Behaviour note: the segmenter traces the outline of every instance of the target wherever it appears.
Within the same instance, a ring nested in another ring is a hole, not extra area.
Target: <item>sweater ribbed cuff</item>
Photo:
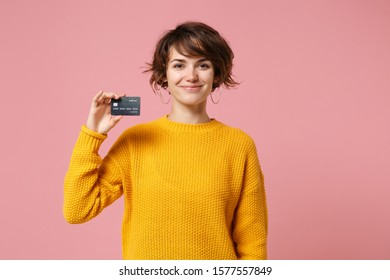
[[[107,135],[98,133],[89,129],[84,125],[81,128],[81,130],[78,141],[78,144],[92,152],[97,152],[103,142],[107,137]]]

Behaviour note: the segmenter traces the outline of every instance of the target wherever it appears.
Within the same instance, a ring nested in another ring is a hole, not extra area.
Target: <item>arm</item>
[[[91,107],[86,126],[83,126],[73,151],[68,171],[65,177],[64,188],[64,217],[70,223],[82,223],[87,221],[98,215],[105,208],[122,195],[122,186],[120,170],[115,161],[115,156],[107,156],[104,160],[98,155],[98,151],[102,143],[107,137],[106,133],[116,125],[119,121],[120,117],[111,116],[110,111],[110,102],[111,98],[120,98],[115,93],[99,92],[94,98]]]
[[[113,202],[122,195],[122,182],[119,168],[111,157],[107,156],[104,160],[98,155],[98,150],[101,144],[107,136],[96,133],[83,126],[73,151],[68,171],[65,177],[64,186],[64,204],[63,209],[65,219],[70,223],[83,223],[97,216],[102,210]]]
[[[259,259],[267,259],[267,245],[268,223],[268,216],[263,176],[258,159],[255,145],[253,144],[248,154],[243,177],[243,187],[239,201],[236,209],[233,233],[233,238],[235,242],[237,254],[239,259],[248,259],[252,260]]]

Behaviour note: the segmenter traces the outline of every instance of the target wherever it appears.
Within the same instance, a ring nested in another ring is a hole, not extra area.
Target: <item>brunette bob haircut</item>
[[[176,28],[165,33],[157,43],[152,62],[147,64],[149,68],[144,72],[152,72],[150,80],[150,84],[154,92],[162,88],[166,89],[168,87],[166,73],[168,63],[171,49],[174,48],[181,54],[188,57],[193,56],[200,56],[205,58],[211,62],[214,68],[214,83],[212,89],[213,91],[222,85],[226,88],[232,88],[239,84],[234,80],[232,76],[233,59],[234,55],[227,41],[215,30],[206,24],[199,22],[186,22],[177,26]]]

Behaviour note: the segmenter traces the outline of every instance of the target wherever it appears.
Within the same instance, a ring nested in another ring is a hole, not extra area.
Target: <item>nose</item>
[[[198,74],[195,68],[190,68],[189,67],[188,72],[186,76],[186,80],[189,82],[193,82],[198,80]]]

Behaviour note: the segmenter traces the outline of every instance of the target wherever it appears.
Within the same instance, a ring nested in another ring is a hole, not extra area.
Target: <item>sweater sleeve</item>
[[[95,217],[106,207],[112,203],[123,194],[122,181],[120,174],[120,170],[112,157],[107,156],[103,159],[99,156],[98,151],[102,143],[108,136],[94,132],[83,126],[76,143],[74,147],[70,163],[64,182],[64,198],[63,211],[65,219],[70,223],[84,223]]]
[[[243,178],[243,186],[240,198],[235,213],[233,233],[233,237],[236,247],[238,258],[244,260],[252,260],[267,259],[267,245],[268,223],[268,215],[266,201],[266,197],[264,185],[264,180],[257,154],[255,145],[253,142],[252,144],[246,160]]]

